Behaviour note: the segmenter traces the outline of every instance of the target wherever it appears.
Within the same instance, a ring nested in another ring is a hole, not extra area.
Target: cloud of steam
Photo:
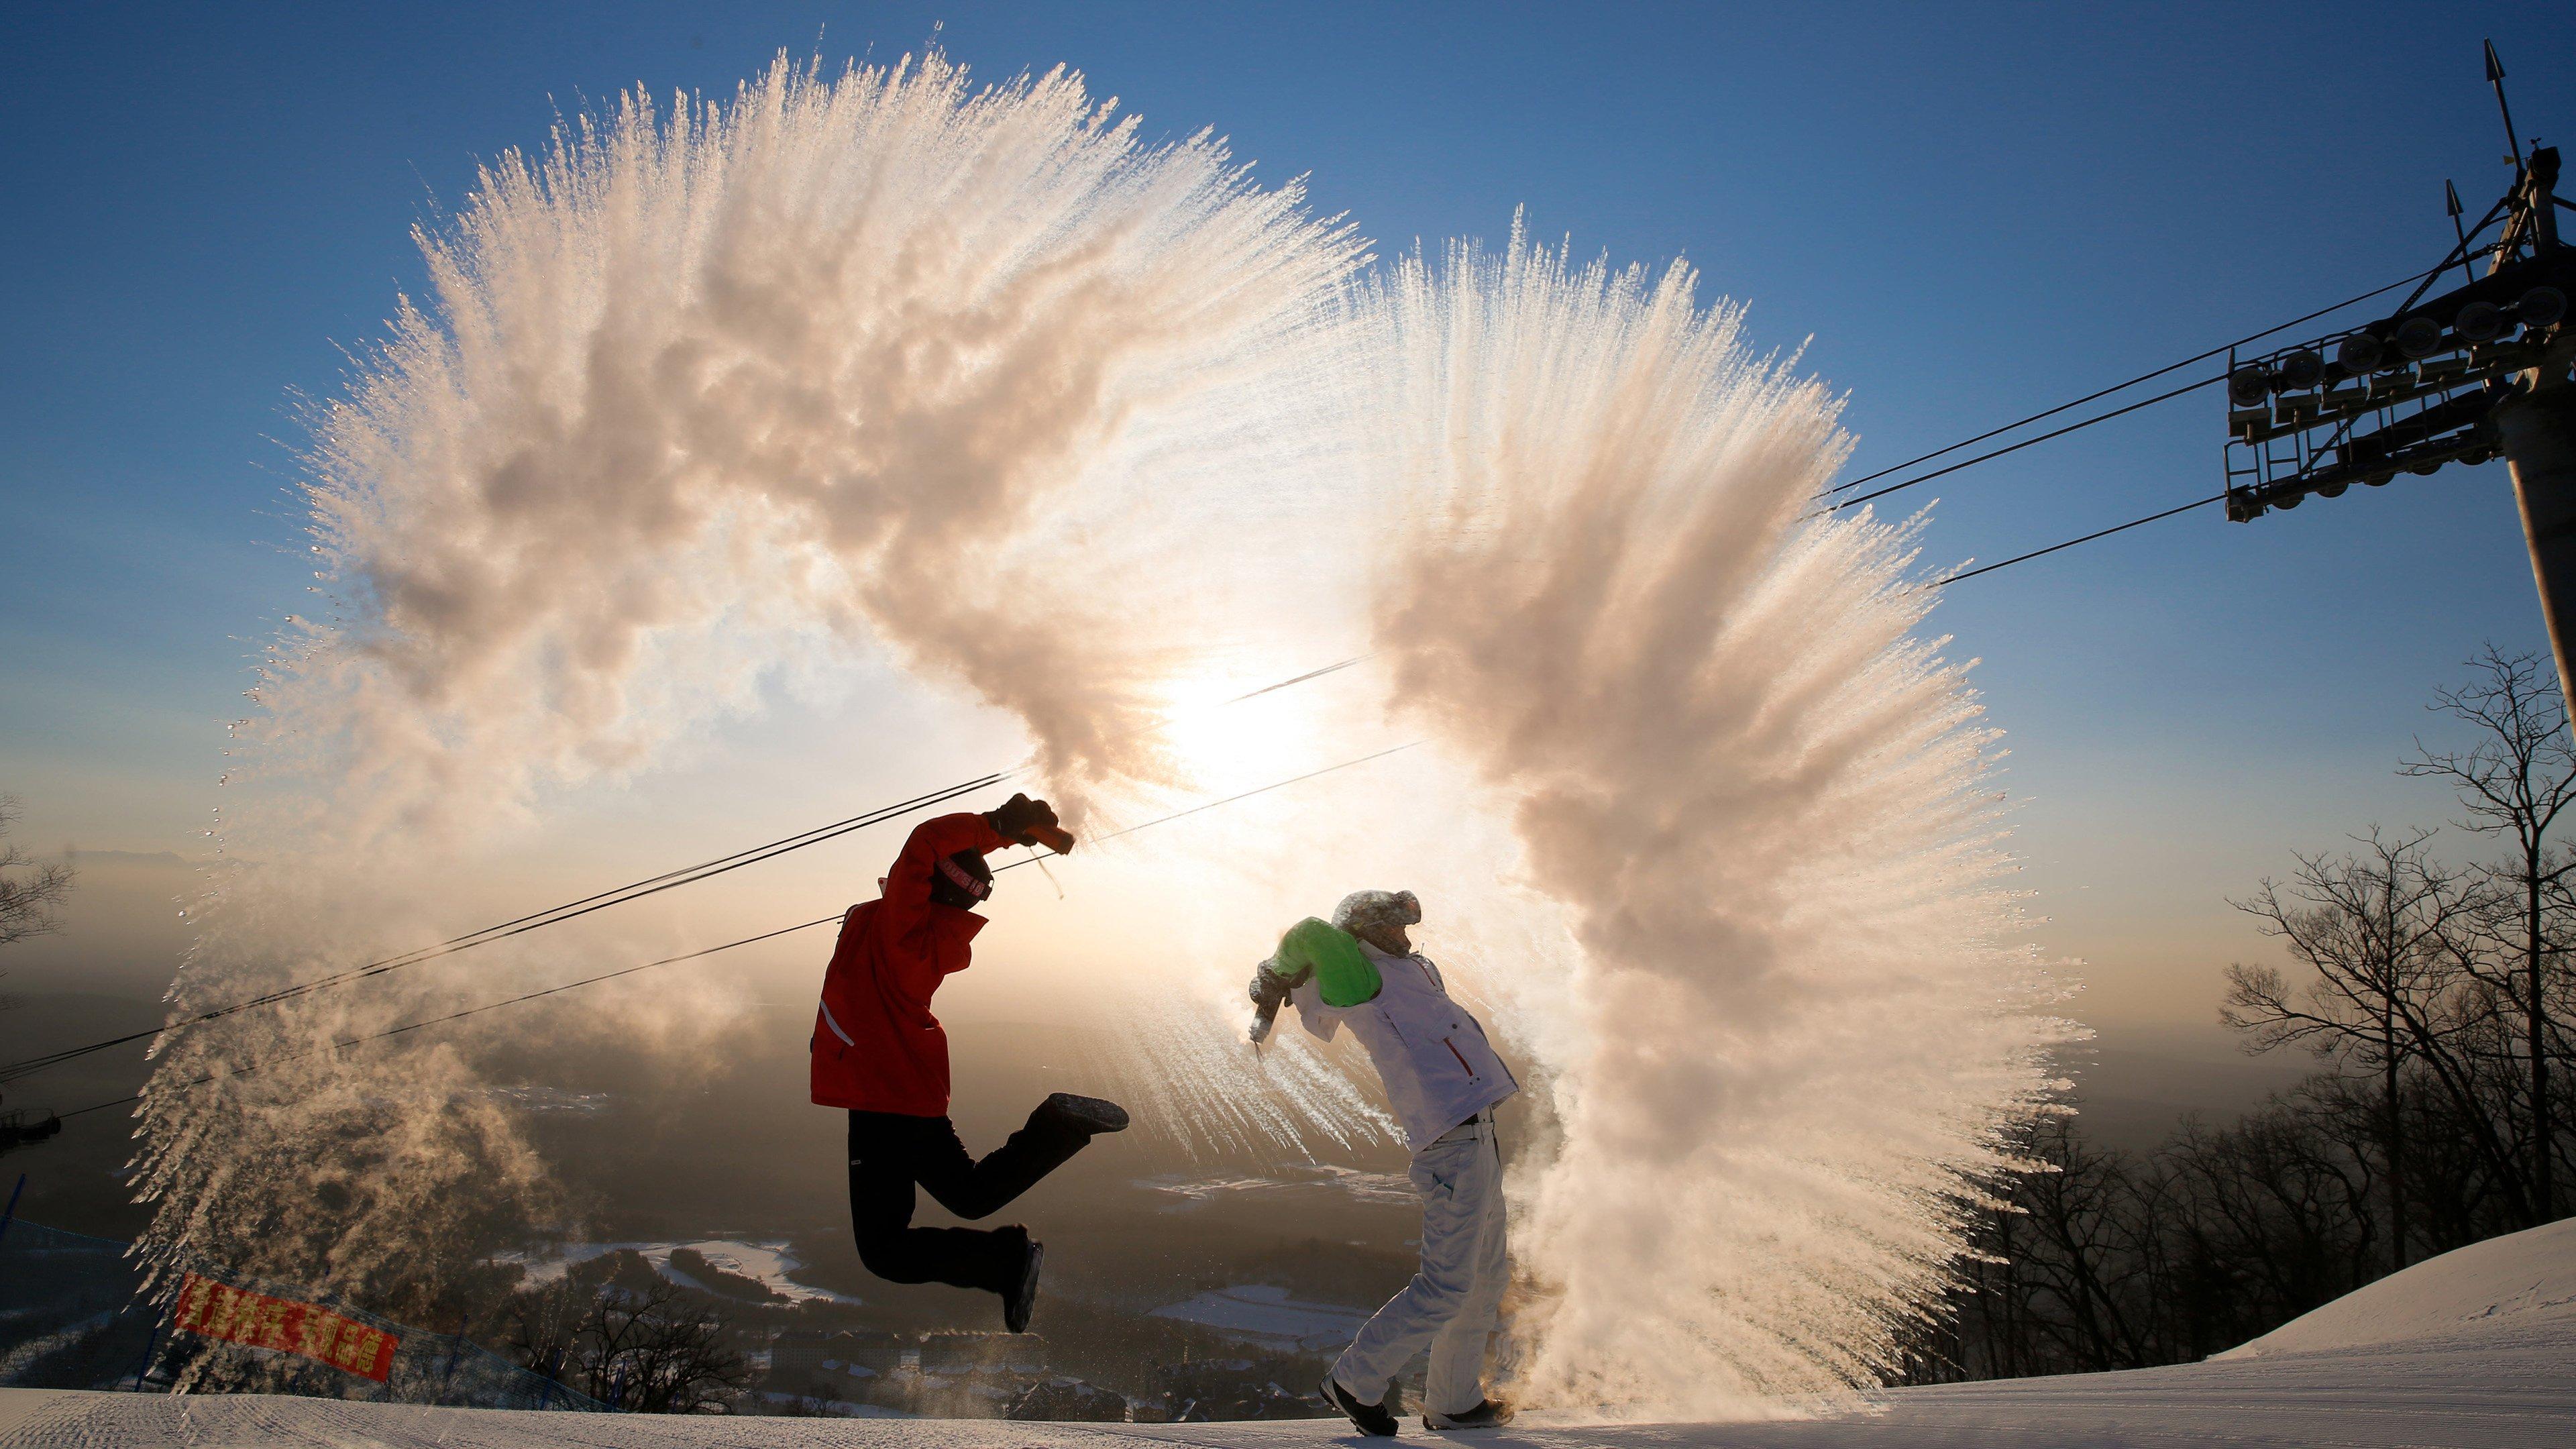
[[[709,706],[740,699],[798,631],[889,643],[905,663],[1030,720],[1060,783],[1151,771],[1133,742],[1154,670],[1120,616],[1149,602],[1120,589],[1111,556],[1186,528],[1211,475],[1263,471],[1261,442],[1309,356],[1300,340],[1361,253],[1349,230],[1303,212],[1299,187],[1255,187],[1210,137],[1151,147],[1064,71],[980,90],[939,56],[825,78],[782,61],[724,105],[627,96],[610,121],[578,125],[541,158],[503,157],[447,230],[421,236],[435,293],[425,310],[407,302],[344,399],[318,410],[310,496],[323,579],[347,610],[280,661],[264,699],[269,737],[321,740],[364,777],[338,794],[363,831],[412,832],[525,806],[538,785],[634,766]],[[1160,606],[1190,573],[1160,569]],[[1116,544],[1084,547],[1107,520]]]
[[[380,1048],[340,1052],[332,1046],[425,1014],[430,997],[410,981],[395,977],[385,991],[327,993],[182,1031],[156,1044],[157,1072],[145,1091],[135,1189],[156,1211],[143,1245],[157,1271],[213,1266],[229,1273],[329,1288],[382,1311],[415,1315],[454,1310],[435,1295],[514,1213],[547,1218],[562,1206],[545,1165],[455,1041],[428,1040],[397,1056]],[[196,1011],[344,967],[382,940],[371,927],[420,928],[412,918],[366,923],[332,896],[365,883],[342,872],[230,865],[206,905],[194,911],[199,936],[170,998],[179,1011]],[[495,968],[505,982],[527,963],[516,958]]]
[[[1934,594],[1907,586],[1908,527],[1806,517],[1846,448],[1825,390],[1746,348],[1736,308],[1696,309],[1690,272],[1577,268],[1516,234],[1500,257],[1465,248],[1398,268],[1383,296],[1390,481],[1409,504],[1377,598],[1376,639],[1396,676],[1395,698],[1509,800],[1529,883],[1569,911],[1577,949],[1565,995],[1576,1021],[1549,1024],[1562,1143],[1523,1184],[1517,1251],[1540,1296],[1521,1328],[1528,1390],[1548,1401],[1735,1414],[1869,1380],[1888,1361],[1891,1333],[1929,1294],[1962,1244],[1953,1205],[2000,1165],[2000,1133],[2042,1097],[2053,990],[2023,939],[1997,845],[1992,743],[1959,667],[1913,634]]]

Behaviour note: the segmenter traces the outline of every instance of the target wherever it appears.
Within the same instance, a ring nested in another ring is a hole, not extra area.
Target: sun
[[[1304,768],[1317,745],[1313,701],[1297,699],[1293,690],[1243,697],[1247,689],[1259,688],[1234,679],[1210,677],[1178,688],[1162,732],[1170,753],[1191,788],[1215,792],[1253,787]]]

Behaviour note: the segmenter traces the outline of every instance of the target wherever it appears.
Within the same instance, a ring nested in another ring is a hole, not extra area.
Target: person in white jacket
[[[1412,892],[1357,891],[1340,902],[1331,925],[1311,918],[1293,926],[1253,980],[1254,1042],[1265,1039],[1281,1003],[1293,1003],[1307,1032],[1329,1042],[1347,1025],[1367,1049],[1413,1157],[1409,1177],[1424,1206],[1420,1270],[1367,1322],[1321,1383],[1323,1397],[1367,1434],[1394,1435],[1394,1379],[1417,1352],[1431,1350],[1423,1398],[1423,1426],[1435,1430],[1497,1427],[1510,1421],[1512,1409],[1487,1397],[1482,1382],[1489,1340],[1508,1278],[1505,1208],[1493,1109],[1518,1087],[1475,1018],[1449,996],[1437,966],[1412,949],[1406,929],[1422,919]]]

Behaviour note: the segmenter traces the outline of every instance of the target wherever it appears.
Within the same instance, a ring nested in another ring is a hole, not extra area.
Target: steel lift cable
[[[0,1066],[0,1084],[91,1053],[458,952],[755,864],[1008,779],[1017,769],[988,775],[894,806],[622,886],[424,948],[215,1009],[170,1024]],[[1907,461],[1837,485],[1827,497],[2099,399],[2404,286],[2419,284],[2448,265],[2416,274]],[[1879,489],[1830,504],[1822,513],[1837,512],[2184,395],[2224,380],[2223,376],[2207,378]],[[1932,582],[1924,587],[1942,587],[2221,501],[2222,493]],[[1235,696],[1222,704],[1235,704],[1346,669],[1370,657],[1363,654]],[[999,868],[1007,870],[1042,860],[1034,856]],[[1246,797],[1238,796],[1183,812],[1187,814]],[[1104,841],[1147,826],[1142,825],[1101,837]],[[1288,781],[1248,793],[1259,794],[1297,781]]]
[[[762,862],[994,784],[1018,772],[1017,768],[981,777],[892,806],[617,887],[393,957],[386,958],[149,1029],[0,1065],[0,1084],[82,1056],[466,950]],[[1827,489],[1829,497],[2100,399],[2405,286],[2423,284],[2451,264],[2445,263],[1916,457]],[[1826,513],[1864,503],[2210,386],[2224,377],[2211,377],[1828,506]],[[1928,583],[1924,588],[1944,587],[2224,500],[2221,493]],[[1112,833],[1103,841],[1413,747],[1408,744]],[[1234,697],[1223,704],[1238,703],[1345,669],[1370,657],[1362,654]],[[761,936],[709,949],[707,954],[771,937]],[[1043,861],[1035,855],[999,868],[1005,870]],[[655,962],[591,980],[603,980],[668,962]]]
[[[970,781],[797,836],[636,883],[463,936],[443,944],[392,957],[187,1016],[171,1023],[17,1061],[0,1068],[0,1083],[6,1083],[95,1052],[159,1035],[162,1031],[181,1029],[458,953],[720,875],[953,799],[1008,777],[999,774]]]
[[[2228,495],[2221,493],[2213,495],[2010,558],[1925,583],[1924,588],[1938,588],[2008,567],[2222,501]]]
[[[1094,846],[1150,828],[1362,764],[1413,748],[1424,742],[1417,740],[1216,800],[1100,836],[1086,844]],[[1041,863],[1053,852],[1030,856],[999,867],[996,872]]]
[[[622,886],[395,957],[387,958],[158,1027],[0,1066],[0,1084],[87,1054],[257,1007],[461,951],[760,862],[879,822],[901,811],[925,807],[1008,778],[1017,770],[999,772],[896,806]],[[2058,414],[2405,286],[2419,284],[2449,265],[2421,272],[1961,441],[1835,486],[1828,497]],[[2210,386],[2224,377],[2212,377],[1828,506],[1824,514],[1864,503]],[[1940,587],[2199,507],[2215,499],[2206,499],[1936,581],[1927,587]],[[1234,697],[1222,703],[1235,704],[1351,667],[1370,656],[1360,655]],[[1033,863],[1036,856],[1001,868]]]
[[[254,1061],[236,1070],[201,1077],[186,1084],[193,1087],[223,1077],[250,1075],[270,1064],[388,1039],[434,1026],[594,985],[662,966],[681,963],[838,922],[846,913],[834,914],[713,946],[630,966],[319,1047]],[[1387,757],[1413,747],[1418,741],[1369,754],[1154,819],[1099,838],[1106,841]],[[140,1093],[55,1114],[63,1120],[143,1100]],[[1000,868],[1039,863],[1044,856],[1032,856]]]
[[[662,966],[694,960],[842,920],[835,914],[695,951],[632,966],[332,1044],[329,1050],[345,1049],[593,985]],[[2223,501],[2223,492],[1924,584],[1924,588],[1940,588]],[[1097,844],[1398,753],[1423,742],[1415,741],[1170,814],[1098,838]],[[63,1120],[140,1101],[141,1093],[56,1114]],[[1241,696],[1231,703],[1359,663],[1357,658]],[[998,872],[1043,862],[1045,855],[1034,855],[999,867]],[[255,1073],[264,1063],[253,1063],[226,1076]],[[307,1052],[267,1060],[278,1061],[313,1054]],[[192,1081],[191,1087],[215,1079],[211,1076]],[[212,1020],[213,1014],[191,1020]]]
[[[1827,490],[1825,497],[1830,497],[2106,397],[2187,367],[2226,354],[2234,349],[2439,274],[2439,266],[2428,272],[2412,274],[2395,282],[2107,387],[1922,455],[1845,482]]]
[[[626,884],[423,947],[189,1016],[174,1022],[0,1065],[0,1083],[6,1083],[79,1057],[292,998],[454,954],[769,860],[1003,782],[1025,766],[982,776],[836,822]],[[1249,691],[1213,706],[1222,708],[1339,672],[1371,657],[1361,654]],[[1169,727],[1175,721],[1167,720],[1132,731],[1131,735]]]
[[[2197,381],[2144,400],[2115,409],[1912,478],[1906,479],[1868,493],[1836,502],[1819,511],[1818,516],[1858,505],[2083,429],[2187,394],[2225,381],[2224,374]]]
[[[263,1059],[233,1071],[200,1077],[187,1084],[192,1087],[225,1077],[249,1075],[268,1065],[374,1042],[667,965],[689,961],[839,921],[842,915],[834,915],[694,951],[635,965],[378,1032]],[[143,1100],[141,1093],[56,1114],[63,1120]]]

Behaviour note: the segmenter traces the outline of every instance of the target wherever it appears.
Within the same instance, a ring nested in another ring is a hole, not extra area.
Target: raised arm
[[[1277,952],[1257,968],[1248,993],[1257,1013],[1249,1035],[1256,1045],[1267,1037],[1280,1006],[1292,1000],[1298,1006],[1300,1023],[1311,1034],[1329,1042],[1338,1031],[1340,1011],[1374,999],[1382,984],[1375,967],[1352,937],[1320,919],[1310,917],[1297,923],[1283,937]]]
[[[1011,845],[981,813],[958,813],[925,820],[912,831],[886,878],[882,901],[878,908],[883,926],[897,933],[907,932],[926,919],[930,911],[930,880],[939,860],[963,850],[989,852]]]
[[[1375,999],[1383,984],[1376,968],[1352,936],[1319,918],[1310,917],[1298,922],[1284,935],[1276,958],[1296,982],[1311,978],[1323,1005],[1346,1009]]]

